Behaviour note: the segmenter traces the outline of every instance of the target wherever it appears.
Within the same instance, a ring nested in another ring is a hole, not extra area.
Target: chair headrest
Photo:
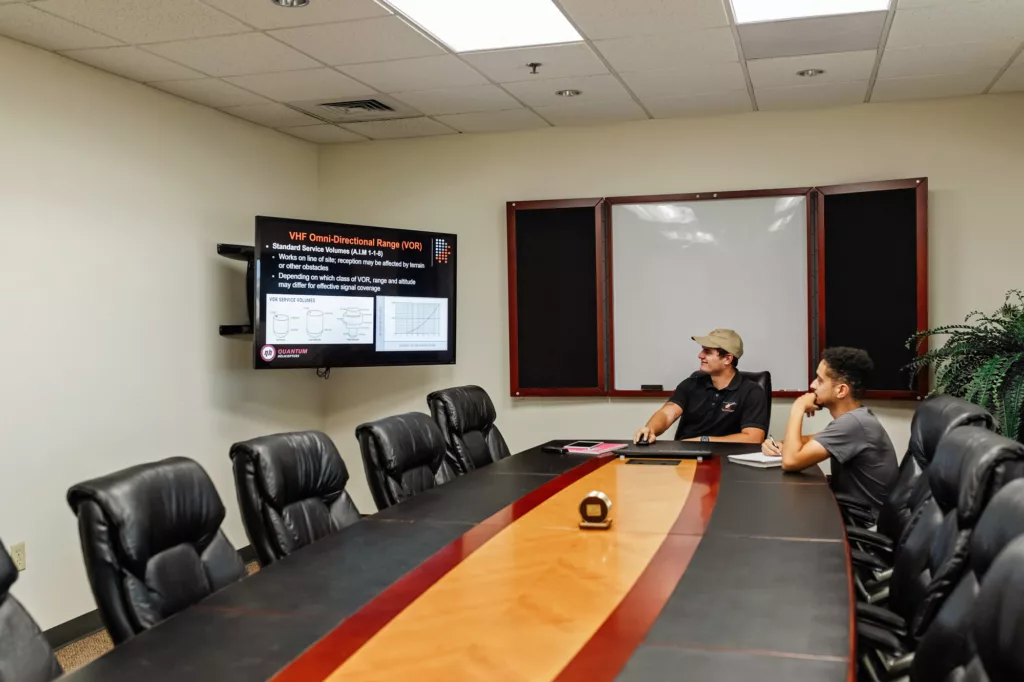
[[[1018,479],[1010,482],[996,493],[980,516],[971,539],[971,565],[975,573],[980,577],[986,573],[998,554],[1011,542],[1018,537],[1024,536],[1024,479]]]
[[[1024,538],[1018,538],[1005,548],[995,561],[986,575],[973,610],[972,623],[972,639],[988,677],[993,682],[1000,682],[1024,679],[1024,625],[1021,615],[1024,611]]]
[[[251,462],[258,487],[273,507],[279,511],[291,503],[314,497],[327,498],[341,493],[348,481],[349,474],[332,440],[324,433],[317,431],[304,431],[269,435],[237,443],[232,446],[230,452],[231,459],[242,457]]]
[[[441,430],[427,414],[413,412],[390,417],[360,425],[356,430],[357,438],[368,436],[375,442],[378,465],[391,477],[399,477],[403,472],[422,466],[428,466],[435,471],[445,456],[446,448]]]
[[[12,585],[16,582],[18,575],[17,570],[12,560],[4,548],[6,546],[0,543],[0,601],[5,600]]]
[[[67,501],[77,514],[80,503],[91,500],[100,507],[112,526],[111,533],[120,545],[118,554],[132,564],[135,572],[142,572],[151,557],[169,548],[186,543],[194,545],[201,552],[213,540],[225,516],[225,509],[211,480],[203,468],[195,461],[184,457],[174,457],[155,462],[138,465],[75,485],[68,492]]]
[[[915,411],[911,426],[911,434],[908,451],[924,470],[928,467],[935,455],[937,446],[945,435],[954,429],[963,426],[978,426],[991,430],[993,425],[992,416],[983,408],[956,397],[940,394],[925,399]]]
[[[486,392],[480,386],[462,386],[436,391],[428,395],[428,403],[436,401],[443,404],[449,417],[450,425],[456,434],[461,435],[467,432],[481,430],[493,424],[496,419],[496,411],[493,403]]]
[[[1009,481],[1024,474],[1024,446],[983,428],[974,426],[965,426],[951,431],[940,441],[933,461],[928,471],[929,483],[934,497],[945,515],[956,509],[961,528],[973,526],[993,494]]]

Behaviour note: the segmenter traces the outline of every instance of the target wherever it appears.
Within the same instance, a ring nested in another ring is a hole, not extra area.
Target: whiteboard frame
[[[804,187],[755,190],[616,197],[606,197],[604,201],[605,256],[607,284],[606,303],[608,368],[607,373],[608,397],[671,397],[672,390],[652,391],[615,388],[615,337],[613,292],[614,270],[612,247],[612,207],[617,204],[634,204],[706,201],[777,196],[804,196],[807,214],[807,269],[808,285],[807,308],[808,332],[808,381],[813,374],[818,363],[819,347],[818,331],[814,314],[818,305],[817,194],[814,187]],[[803,395],[806,391],[773,391],[772,397],[793,398]]]

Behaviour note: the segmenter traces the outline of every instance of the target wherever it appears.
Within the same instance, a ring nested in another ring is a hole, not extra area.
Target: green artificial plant
[[[913,377],[930,365],[935,368],[935,391],[962,398],[985,408],[993,415],[1002,435],[1024,443],[1024,325],[1024,294],[1019,290],[1009,290],[1003,305],[991,315],[975,311],[966,316],[964,324],[950,325],[919,332],[908,340],[907,347],[918,347],[932,336],[945,335],[949,337],[942,347],[928,352],[907,365]]]

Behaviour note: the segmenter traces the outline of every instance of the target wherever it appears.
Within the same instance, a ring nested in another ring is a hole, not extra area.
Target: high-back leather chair
[[[435,423],[428,415],[420,413],[407,413],[363,424],[357,427],[356,434],[360,447],[367,480],[376,504],[381,510],[410,498],[417,494],[452,480],[454,472],[446,460],[446,450],[443,436]]]
[[[767,413],[770,419],[772,400],[772,388],[770,372],[766,371],[759,372],[739,371],[738,369],[738,373],[743,379],[755,382],[764,392],[766,397]],[[680,418],[674,438],[679,439],[683,426],[682,420]],[[689,378],[694,379],[705,374],[699,370],[692,373]]]
[[[977,523],[970,542],[970,556],[968,568],[935,617],[916,650],[911,673],[912,680],[943,680],[955,669],[968,664],[974,652],[969,635],[969,623],[975,608],[979,590],[987,581],[986,575],[996,558],[1004,548],[1017,538],[1024,536],[1024,480],[1016,480],[1009,483],[994,496]],[[1024,627],[1024,610],[1017,614],[1019,621]]]
[[[269,435],[233,444],[230,450],[238,498],[247,535],[262,565],[267,565],[311,543],[358,521],[361,517],[345,488],[349,478],[347,469],[333,442],[327,435],[317,430]]]
[[[67,500],[78,518],[81,543],[88,576],[102,619],[117,645],[245,576],[244,564],[220,528],[226,511],[209,476],[197,462],[181,456],[132,467],[75,485],[68,491]]]
[[[49,644],[35,622],[9,590],[18,578],[18,573],[11,559],[0,541],[0,682],[49,682],[62,674],[62,670]]]
[[[1018,538],[1005,548],[996,559],[987,573],[970,620],[970,640],[977,654],[963,670],[955,670],[945,679],[958,682],[1018,682],[1024,678],[1024,630],[1022,614],[1024,610],[1024,538]]]
[[[509,456],[509,449],[495,423],[496,413],[493,403],[486,392],[480,386],[462,386],[432,392],[426,397],[431,414],[444,436],[449,464],[458,476]]]

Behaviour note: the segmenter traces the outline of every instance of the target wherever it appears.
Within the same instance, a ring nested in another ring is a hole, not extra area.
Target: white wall
[[[930,317],[933,324],[957,322],[971,309],[996,307],[1006,289],[1024,285],[1019,257],[1024,250],[1024,225],[1019,217],[1024,165],[1024,94],[800,112],[761,113],[703,119],[647,121],[605,127],[545,130],[499,135],[468,135],[329,147],[321,153],[320,174],[322,219],[459,233],[458,363],[451,367],[335,370],[329,382],[327,425],[352,470],[354,498],[363,510],[374,509],[361,470],[353,429],[359,422],[409,410],[426,411],[424,397],[432,389],[465,383],[480,383],[495,399],[500,427],[514,451],[557,437],[625,437],[644,422],[659,401],[614,399],[513,399],[509,397],[505,201],[779,187],[928,176],[930,183]],[[907,445],[912,404],[873,405],[901,453]],[[790,402],[776,400],[771,429],[780,438]],[[829,417],[819,414],[807,432],[819,430]],[[697,348],[683,340],[679,352],[695,355]],[[864,277],[874,277],[870,263],[864,263]]]
[[[216,242],[252,243],[253,215],[263,213],[313,218],[318,198],[316,147],[27,46],[0,38],[0,240],[4,262],[0,325],[2,418],[0,422],[0,537],[7,544],[26,540],[28,567],[13,590],[45,629],[96,608],[83,569],[75,519],[64,498],[69,485],[143,461],[181,454],[197,459],[212,476],[229,512],[224,530],[236,547],[248,544],[238,515],[228,453],[230,443],[267,432],[322,426],[322,389],[313,373],[252,371],[249,342],[218,337],[218,323],[242,322],[245,314],[244,268],[215,254]]]

